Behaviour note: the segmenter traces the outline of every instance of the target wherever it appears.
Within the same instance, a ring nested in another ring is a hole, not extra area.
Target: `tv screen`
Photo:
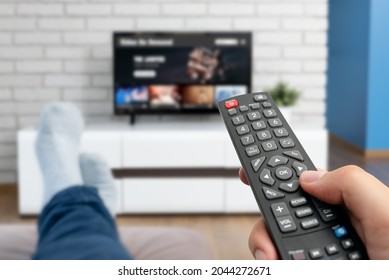
[[[114,57],[114,110],[116,114],[158,113],[217,112],[217,102],[222,99],[250,92],[251,88],[251,33],[244,32],[234,33],[195,33],[114,33],[113,41]]]

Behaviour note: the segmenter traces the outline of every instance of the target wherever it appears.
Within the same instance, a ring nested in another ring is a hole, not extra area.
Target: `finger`
[[[243,169],[241,167],[239,170],[239,175],[240,179],[244,184],[249,185],[247,178]]]
[[[300,184],[305,191],[318,198],[326,202],[333,204],[343,204],[355,215],[357,219],[368,220],[372,212],[376,215],[383,214],[384,209],[387,209],[387,202],[389,198],[389,192],[385,185],[359,167],[353,166],[346,166],[330,172],[314,171],[304,171],[300,177]]]
[[[255,259],[269,260],[273,260],[278,259],[278,255],[275,247],[269,235],[264,222],[263,218],[260,218],[258,222],[255,225],[250,235],[249,240],[249,247]]]

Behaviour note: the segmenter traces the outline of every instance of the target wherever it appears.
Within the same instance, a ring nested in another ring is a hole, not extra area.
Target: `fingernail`
[[[261,250],[259,250],[259,249],[255,251],[254,256],[256,260],[266,260],[267,258],[266,254]]]
[[[300,179],[306,183],[313,183],[319,180],[325,173],[326,172],[320,171],[306,171],[302,173]]]

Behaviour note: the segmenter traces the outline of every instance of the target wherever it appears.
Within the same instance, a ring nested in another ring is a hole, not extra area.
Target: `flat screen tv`
[[[120,115],[182,113],[208,113],[217,112],[216,101],[236,95],[248,93],[251,89],[251,62],[252,50],[251,43],[252,39],[251,33],[246,32],[180,33],[131,33],[115,32],[113,36],[114,78],[113,84],[114,98],[114,113]]]

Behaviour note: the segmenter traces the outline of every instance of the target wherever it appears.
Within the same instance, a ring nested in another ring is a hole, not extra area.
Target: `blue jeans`
[[[74,186],[66,189],[56,194],[44,208],[38,223],[39,239],[33,259],[43,259],[47,260],[51,259],[84,260],[127,260],[132,258],[121,243],[118,234],[114,220],[104,205],[97,192],[97,188],[84,186]]]

